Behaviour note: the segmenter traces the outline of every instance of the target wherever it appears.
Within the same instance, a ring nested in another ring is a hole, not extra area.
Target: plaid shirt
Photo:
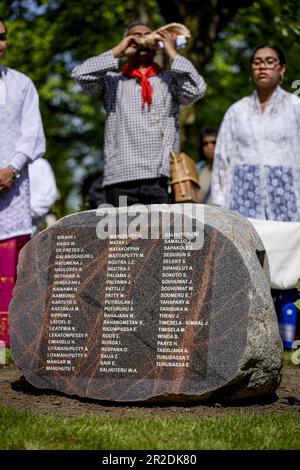
[[[90,58],[73,70],[72,75],[86,92],[95,98],[102,99],[107,113],[105,129],[104,158],[104,175],[103,186],[129,181],[169,176],[169,165],[170,145],[175,152],[180,151],[179,130],[179,105],[193,103],[204,96],[206,85],[204,81],[190,61],[179,55],[172,61],[170,70],[163,70],[156,76],[149,78],[153,89],[151,111],[148,106],[142,107],[141,86],[138,79],[126,77],[117,72],[119,65],[119,59],[114,58],[111,50],[96,57]]]

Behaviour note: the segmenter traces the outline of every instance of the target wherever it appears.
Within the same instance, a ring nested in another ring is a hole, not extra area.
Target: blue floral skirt
[[[237,165],[234,169],[230,195],[230,200],[229,209],[237,212],[246,217],[284,221],[299,221],[299,209],[297,205],[292,167],[245,165]]]

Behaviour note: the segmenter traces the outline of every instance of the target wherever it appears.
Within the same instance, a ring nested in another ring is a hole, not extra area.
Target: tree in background
[[[290,92],[292,82],[300,78],[299,66],[295,59],[299,56],[300,14],[297,1],[264,0],[259,2],[251,0],[232,1],[228,0],[128,0],[88,0],[84,1],[72,0],[3,0],[0,6],[0,15],[8,19],[9,39],[10,44],[5,64],[24,72],[32,78],[39,91],[44,125],[47,137],[47,157],[54,168],[61,195],[59,216],[79,208],[76,196],[79,192],[81,182],[86,175],[101,169],[104,122],[104,113],[101,103],[97,104],[80,90],[70,77],[70,72],[75,65],[89,57],[104,52],[119,42],[125,25],[138,18],[157,26],[174,21],[183,23],[192,31],[192,38],[183,53],[188,56],[204,76],[208,84],[207,95],[200,105],[186,108],[182,114],[182,141],[184,149],[196,158],[199,130],[203,125],[210,126],[219,125],[224,113],[230,104],[251,91],[249,80],[249,58],[252,50],[256,45],[268,42],[279,44],[288,55],[288,70],[285,87]]]

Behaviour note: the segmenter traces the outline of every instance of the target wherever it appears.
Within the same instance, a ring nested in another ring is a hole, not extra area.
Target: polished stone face
[[[263,248],[244,220],[221,209],[206,209],[207,215],[196,227],[204,232],[204,244],[192,250],[187,234],[178,235],[172,221],[169,238],[141,239],[130,233],[121,232],[105,240],[97,238],[96,229],[99,219],[93,210],[68,217],[35,237],[23,250],[18,272],[18,279],[10,312],[13,355],[28,381],[37,387],[55,389],[70,394],[106,400],[123,401],[203,399],[234,381],[244,383],[246,374],[240,370],[249,360],[248,342],[254,315],[258,318],[264,313],[266,319],[274,317],[265,273]],[[278,384],[280,367],[278,358],[278,366],[274,377],[274,362],[268,378],[258,386],[263,394],[274,390]],[[238,220],[245,235],[230,235],[229,225],[236,229]],[[262,334],[260,342],[271,340]],[[227,226],[223,228],[227,216]]]

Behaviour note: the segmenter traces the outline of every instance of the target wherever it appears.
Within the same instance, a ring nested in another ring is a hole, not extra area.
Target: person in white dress
[[[249,218],[282,221],[300,221],[300,99],[294,94],[288,93],[281,88],[280,83],[283,79],[286,68],[284,55],[279,48],[262,45],[256,48],[251,58],[251,73],[255,91],[232,105],[225,114],[218,136],[214,162],[212,181],[212,194],[214,203],[225,207]]]
[[[32,225],[30,203],[28,171],[28,164],[45,153],[45,139],[39,107],[39,98],[35,87],[29,77],[19,72],[0,64],[0,71],[0,209],[0,341],[4,342],[7,348],[10,344],[9,332],[8,309],[16,277],[16,270],[20,250],[30,238],[32,231]],[[7,29],[4,22],[0,17],[0,61],[2,61],[7,45]]]
[[[264,241],[265,247],[269,256],[271,271],[271,282],[275,280],[284,285],[287,279],[292,278],[299,270],[289,259],[297,256],[295,242],[299,230],[300,214],[300,101],[299,97],[283,90],[280,85],[286,69],[286,61],[283,53],[279,48],[265,45],[256,48],[251,58],[251,75],[256,90],[251,95],[243,98],[231,106],[225,114],[218,136],[212,178],[212,193],[214,202],[250,219]],[[296,320],[292,325],[283,311],[298,297],[297,289],[290,285],[288,290],[273,289],[272,293],[279,319],[282,338],[285,346],[292,343],[296,330]]]

